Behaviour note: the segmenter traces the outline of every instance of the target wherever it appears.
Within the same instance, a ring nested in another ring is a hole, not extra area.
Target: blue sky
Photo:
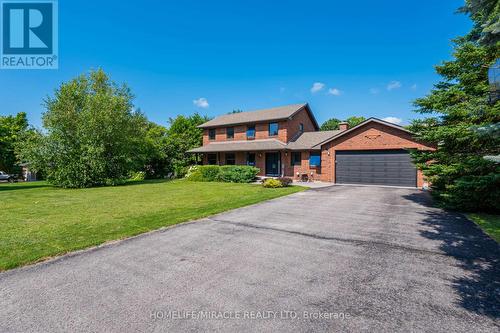
[[[471,25],[468,17],[454,12],[464,3],[456,0],[394,1],[190,1],[119,1],[74,0],[59,2],[59,70],[0,70],[0,114],[5,115],[25,111],[35,126],[41,126],[42,100],[63,82],[91,69],[102,68],[117,82],[127,82],[136,96],[135,103],[153,121],[166,125],[169,117],[197,112],[211,116],[227,113],[234,109],[251,110],[295,103],[308,102],[320,123],[331,117],[344,119],[352,115],[399,118],[405,123],[418,116],[412,109],[411,101],[426,94],[438,79],[433,66],[451,57],[452,46],[450,39],[467,32]]]

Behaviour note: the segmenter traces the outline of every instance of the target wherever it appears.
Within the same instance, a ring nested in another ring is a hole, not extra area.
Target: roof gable
[[[323,145],[334,140],[354,131],[368,124],[373,122],[381,124],[390,127],[412,134],[413,133],[403,127],[377,118],[372,117],[349,129],[341,132],[340,133],[329,138],[319,143],[315,146],[312,148],[317,149],[318,149]]]

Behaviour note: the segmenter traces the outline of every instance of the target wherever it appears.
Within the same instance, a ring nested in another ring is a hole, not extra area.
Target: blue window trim
[[[317,167],[321,166],[321,154],[319,153],[311,153],[309,159],[309,165],[313,167]]]
[[[268,124],[268,136],[277,136],[279,132],[279,123],[276,122],[272,122]],[[274,124],[276,127],[276,129],[275,129],[272,134],[272,130],[271,128]]]
[[[255,138],[255,125],[251,126],[248,126],[247,129],[246,134],[247,138]]]

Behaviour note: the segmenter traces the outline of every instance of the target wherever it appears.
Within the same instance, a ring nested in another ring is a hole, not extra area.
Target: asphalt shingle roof
[[[220,126],[240,124],[276,120],[287,119],[303,108],[307,106],[307,104],[296,104],[292,105],[288,105],[274,108],[245,112],[228,114],[219,116],[197,127],[204,128]]]
[[[264,140],[238,141],[212,142],[207,145],[189,150],[188,152],[193,153],[225,152],[248,151],[278,150],[282,150],[286,148],[286,144],[285,144],[278,140],[274,139],[262,139]]]
[[[292,150],[304,150],[311,149],[318,144],[333,137],[343,131],[337,130],[332,130],[330,131],[306,132],[302,133],[298,138],[288,143],[286,148]],[[319,147],[315,149],[321,149]]]

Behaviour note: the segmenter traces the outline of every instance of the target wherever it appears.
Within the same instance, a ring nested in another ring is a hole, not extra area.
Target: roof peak
[[[291,117],[303,109],[307,110],[315,126],[318,128],[318,125],[307,103],[302,103],[298,104],[292,104],[265,109],[262,109],[221,115],[197,127],[203,128],[225,126],[249,123],[253,123],[287,119]]]

